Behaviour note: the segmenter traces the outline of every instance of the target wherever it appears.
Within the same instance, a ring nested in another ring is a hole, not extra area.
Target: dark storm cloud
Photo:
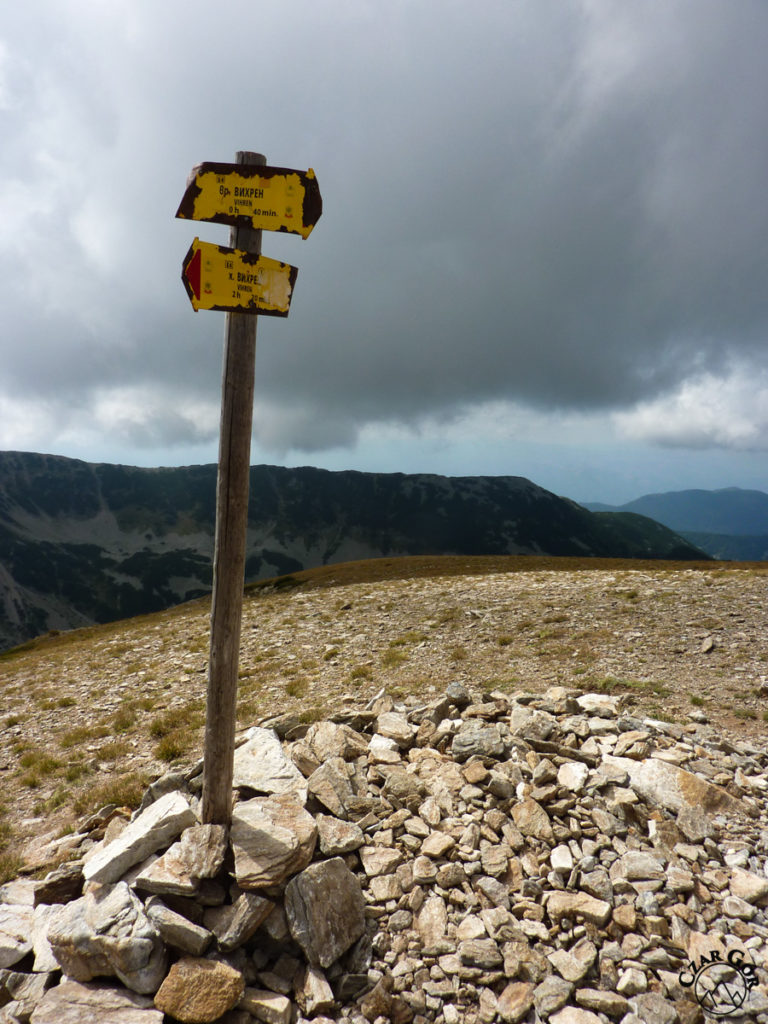
[[[202,159],[228,160],[239,148],[262,148],[272,163],[317,169],[325,214],[309,240],[264,235],[264,252],[300,266],[293,308],[288,321],[259,323],[257,417],[262,444],[310,451],[350,443],[366,423],[448,418],[478,404],[505,399],[543,409],[646,411],[634,428],[648,435],[647,408],[664,417],[665,401],[676,403],[680,438],[686,437],[684,388],[736,374],[766,379],[768,209],[763,198],[768,157],[767,63],[768,9],[761,1],[659,0],[644,3],[574,2],[402,3],[359,2],[260,6],[230,1],[216,6],[136,3],[97,10],[89,3],[46,4],[49,28],[33,44],[31,12],[13,13],[0,33],[0,114],[3,130],[0,261],[6,404],[18,414],[21,405],[100,410],[99,429],[108,429],[111,391],[119,401],[119,428],[147,442],[199,437],[215,429],[223,316],[191,312],[177,275],[192,235],[226,243],[221,227],[172,220],[189,168]],[[728,444],[729,433],[697,429],[703,443]]]

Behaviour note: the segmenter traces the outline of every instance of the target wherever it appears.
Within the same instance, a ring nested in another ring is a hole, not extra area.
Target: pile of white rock
[[[768,752],[718,734],[701,720],[684,726],[631,716],[622,698],[554,687],[542,695],[474,694],[453,683],[442,696],[399,704],[383,693],[365,709],[346,708],[332,719],[307,725],[290,716],[277,717],[247,731],[235,755],[232,827],[200,824],[201,765],[162,777],[150,787],[138,811],[106,807],[51,851],[68,858],[41,880],[22,877],[0,888],[0,1024],[100,1024],[344,1022],[348,1024],[481,1024],[550,1021],[554,1024],[692,1024],[718,1013],[768,1024],[768,817]]]

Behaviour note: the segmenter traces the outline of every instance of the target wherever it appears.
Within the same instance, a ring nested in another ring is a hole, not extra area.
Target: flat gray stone
[[[285,890],[285,910],[292,936],[301,947],[311,965],[326,968],[355,943],[365,931],[364,901],[359,882],[339,857],[315,863],[290,880]]]
[[[422,942],[422,947],[426,950],[434,947],[445,938],[448,917],[447,910],[444,900],[437,896],[431,896],[425,900],[416,917],[416,927]]]
[[[103,984],[84,984],[66,978],[57,986],[48,990],[31,1015],[30,1024],[163,1024],[164,1015],[160,1010],[154,1009],[153,1000],[126,990],[119,990]]]
[[[343,821],[333,816],[321,814],[316,814],[315,820],[318,831],[318,839],[321,852],[326,856],[331,857],[354,851],[363,845],[365,841],[365,836],[361,828],[355,823]]]
[[[307,790],[328,809],[333,815],[344,820],[349,819],[350,809],[356,796],[347,769],[347,763],[341,758],[331,758],[319,766],[309,777],[306,781]]]
[[[549,1017],[550,1024],[603,1024],[601,1018],[595,1012],[578,1007],[566,1006]]]
[[[552,828],[548,814],[538,802],[529,797],[512,806],[512,817],[516,826],[524,836],[538,837],[550,843],[554,838]]]
[[[563,1007],[570,997],[574,986],[555,974],[550,974],[537,985],[533,994],[533,1002],[539,1017],[546,1019]]]
[[[367,755],[368,740],[348,725],[329,721],[321,721],[311,725],[304,738],[304,742],[319,763],[334,757],[339,757],[348,762]]]
[[[213,940],[213,935],[208,929],[196,924],[169,908],[157,896],[151,896],[144,906],[148,917],[168,945],[190,956],[202,956]]]
[[[45,973],[58,970],[58,965],[47,937],[47,931],[50,922],[59,909],[58,905],[46,905],[42,904],[35,908],[31,939],[35,958],[33,968],[34,973]]]
[[[602,761],[627,772],[632,789],[652,805],[664,807],[676,813],[681,811],[684,807],[697,809],[708,814],[725,814],[740,817],[747,817],[747,809],[741,800],[732,796],[725,790],[675,765],[653,758],[642,761],[605,755]]]
[[[34,919],[34,908],[30,905],[0,905],[0,968],[8,968],[19,962],[32,948],[32,931]]]
[[[275,903],[253,892],[243,892],[232,905],[207,908],[203,917],[204,924],[215,936],[222,951],[230,951],[245,943],[265,920],[274,909]]]
[[[259,793],[272,794],[295,792],[302,804],[306,803],[307,793],[306,780],[290,758],[286,754],[277,735],[273,730],[254,727],[248,731],[248,740],[236,750],[234,755],[233,786],[251,789]]]
[[[497,944],[493,939],[486,939],[470,939],[460,942],[458,948],[458,954],[461,961],[465,966],[478,967],[487,970],[496,970],[504,963],[504,958]]]
[[[243,996],[239,1003],[239,1008],[247,1010],[251,1017],[268,1024],[290,1024],[292,1009],[291,1001],[287,996],[267,990],[247,987]]]
[[[154,993],[161,983],[167,969],[166,950],[159,933],[145,913],[143,905],[125,883],[121,883],[90,892],[72,903],[60,907],[49,923],[48,938],[53,954],[64,972],[73,980],[87,982],[98,976],[116,976],[130,989],[141,994]]]
[[[306,866],[311,860],[315,846],[317,830],[314,820],[293,793],[264,797],[236,804],[233,810],[230,838],[235,860],[235,873],[238,884],[244,889],[256,889],[279,884]]]
[[[462,722],[453,738],[451,750],[453,756],[458,762],[463,762],[474,756],[503,760],[506,755],[507,747],[498,724],[486,724],[476,719],[470,719]]]
[[[546,905],[546,911],[553,922],[557,923],[565,917],[588,921],[603,927],[608,921],[611,915],[611,903],[592,897],[586,893],[553,891],[549,894]]]
[[[195,816],[186,798],[180,792],[171,792],[160,798],[135,818],[115,840],[98,850],[84,866],[83,875],[86,880],[107,883],[115,882],[131,867],[141,862],[157,850],[168,846],[184,829],[196,824]]]
[[[676,1024],[679,1018],[675,1005],[656,992],[647,992],[635,996],[629,1000],[629,1005],[636,1015],[646,1024]]]
[[[531,982],[517,981],[508,984],[499,996],[496,1006],[496,1012],[505,1024],[517,1024],[527,1015],[534,1003],[534,993],[535,987]]]

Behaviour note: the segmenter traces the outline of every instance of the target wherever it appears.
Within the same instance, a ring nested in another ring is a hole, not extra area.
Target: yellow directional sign
[[[322,202],[316,176],[311,168],[305,172],[278,167],[206,162],[194,167],[176,216],[180,218],[209,221],[266,230],[296,233],[306,239],[322,213]]]
[[[266,257],[205,242],[195,238],[183,261],[182,279],[195,312],[200,309],[279,316],[287,316],[293,289],[298,271],[296,267]]]

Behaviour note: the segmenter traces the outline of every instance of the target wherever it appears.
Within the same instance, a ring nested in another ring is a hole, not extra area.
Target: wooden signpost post
[[[247,527],[257,314],[287,316],[297,269],[260,256],[262,228],[298,233],[306,238],[323,210],[315,173],[268,167],[262,154],[239,152],[236,164],[203,163],[193,170],[176,216],[231,224],[230,249],[195,240],[183,263],[182,278],[194,308],[227,311],[222,391],[209,666],[203,776],[202,822],[230,825],[239,654]]]

